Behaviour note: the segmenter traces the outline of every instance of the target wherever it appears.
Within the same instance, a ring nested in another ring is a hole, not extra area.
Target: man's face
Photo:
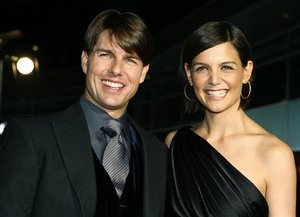
[[[106,111],[111,116],[114,118],[120,117],[125,111],[129,101],[135,94],[138,90],[139,84],[143,82],[149,69],[149,65],[144,66],[140,58],[135,54],[131,54],[124,51],[118,44],[114,37],[110,35],[109,31],[105,29],[99,36],[93,51],[89,55],[85,52],[82,53],[82,67],[83,71],[86,75],[86,84],[85,97],[94,104]]]

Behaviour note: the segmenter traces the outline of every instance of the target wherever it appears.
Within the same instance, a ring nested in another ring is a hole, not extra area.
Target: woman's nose
[[[214,70],[210,72],[210,76],[209,81],[211,84],[215,84],[214,85],[219,83],[220,81],[220,73],[216,70]]]

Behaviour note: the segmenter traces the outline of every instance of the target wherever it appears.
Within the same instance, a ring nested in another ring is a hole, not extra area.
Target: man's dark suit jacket
[[[13,120],[9,122],[1,139],[0,148],[0,217],[94,217],[95,210],[97,205],[97,194],[94,162],[89,133],[85,117],[78,101],[65,111],[43,117],[20,120]],[[165,200],[166,170],[167,147],[150,134],[139,127],[130,119],[131,124],[141,137],[144,155],[143,200],[143,217],[163,217]]]

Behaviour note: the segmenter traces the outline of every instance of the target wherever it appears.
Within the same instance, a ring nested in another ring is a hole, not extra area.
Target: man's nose
[[[117,59],[114,59],[111,64],[110,72],[115,75],[119,75],[122,74],[122,61]]]

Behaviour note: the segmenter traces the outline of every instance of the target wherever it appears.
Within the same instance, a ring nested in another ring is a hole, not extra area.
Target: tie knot
[[[122,128],[122,126],[120,122],[116,120],[112,119],[108,121],[103,127],[104,130],[107,135],[111,138],[117,135],[121,134]]]

